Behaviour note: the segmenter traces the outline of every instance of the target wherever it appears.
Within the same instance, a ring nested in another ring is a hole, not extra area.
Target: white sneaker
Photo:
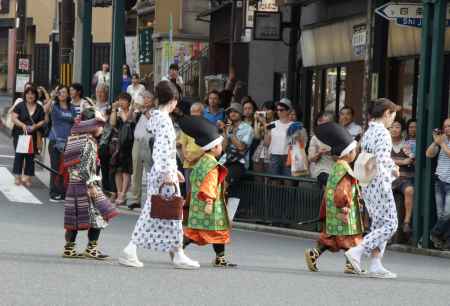
[[[393,279],[397,278],[397,274],[393,273],[383,267],[375,271],[371,271],[369,270],[367,274],[367,277],[385,279]]]
[[[127,252],[126,248],[125,248],[122,253],[123,253],[122,256],[120,256],[118,260],[120,264],[126,266],[131,267],[142,268],[144,265],[138,258],[136,254],[137,253],[132,254],[129,252]]]
[[[200,268],[200,264],[198,262],[191,259],[185,255],[183,251],[177,251],[174,256],[173,263],[176,269],[184,269],[189,270],[196,269]]]
[[[349,249],[349,250],[345,252],[345,256],[349,262],[352,266],[354,270],[357,274],[361,274],[362,271],[360,263],[360,259],[355,258],[351,251],[353,249]]]

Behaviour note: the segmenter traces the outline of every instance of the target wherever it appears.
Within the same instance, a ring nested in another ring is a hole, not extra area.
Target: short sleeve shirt
[[[209,107],[204,108],[203,117],[214,124],[216,124],[218,120],[219,121],[224,121],[225,119],[225,113],[223,109],[222,110],[221,108],[217,114],[213,114],[209,112]]]
[[[18,120],[22,122],[28,126],[39,123],[45,119],[45,114],[44,110],[42,106],[38,104],[36,104],[36,109],[30,118],[26,105],[26,102],[19,102],[14,108],[13,112],[15,112],[18,116]],[[18,127],[15,125],[13,129],[13,135],[19,135],[23,134],[22,129]]]
[[[253,130],[253,128],[248,124],[244,122],[241,122],[236,133],[236,136],[238,140],[246,145],[247,151],[247,152],[244,159],[243,157],[240,161],[247,168],[249,167],[250,154],[249,149],[252,143],[254,135]],[[227,135],[229,147],[236,150],[236,148],[231,142],[232,133],[229,130]],[[225,162],[226,160],[226,154],[221,158],[220,162]]]

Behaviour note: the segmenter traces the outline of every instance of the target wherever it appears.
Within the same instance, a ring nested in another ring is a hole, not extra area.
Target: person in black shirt
[[[31,135],[33,140],[33,153],[27,154],[19,153],[15,153],[13,173],[16,177],[15,182],[17,186],[23,183],[26,187],[31,187],[31,177],[34,176],[34,155],[38,152],[38,148],[37,144],[38,140],[38,133],[44,124],[45,122],[45,113],[43,107],[37,103],[38,93],[34,87],[28,87],[24,93],[24,100],[15,106],[12,115],[14,126],[12,132],[13,139],[15,150],[17,147],[19,136],[24,134]]]

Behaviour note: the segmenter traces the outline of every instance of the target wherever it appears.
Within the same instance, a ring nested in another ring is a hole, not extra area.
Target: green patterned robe
[[[326,233],[329,235],[336,235],[345,236],[362,234],[363,230],[363,226],[360,205],[358,200],[359,194],[359,188],[357,184],[352,184],[352,192],[353,198],[351,206],[349,209],[349,220],[348,224],[345,223],[337,216],[342,213],[341,208],[337,208],[334,202],[334,196],[336,188],[339,183],[344,177],[345,175],[349,175],[352,171],[350,167],[346,162],[340,161],[336,162],[331,171],[327,182],[326,191]]]
[[[192,229],[211,230],[217,231],[228,230],[230,227],[226,208],[222,190],[222,183],[218,187],[218,196],[213,205],[213,212],[207,215],[204,211],[206,204],[205,202],[198,199],[199,190],[203,181],[209,172],[218,167],[222,167],[212,155],[205,154],[197,163],[194,167],[190,176],[191,188],[191,200],[189,210],[189,215],[187,227]]]

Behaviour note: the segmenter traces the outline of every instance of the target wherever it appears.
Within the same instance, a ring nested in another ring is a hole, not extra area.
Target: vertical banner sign
[[[169,42],[170,46],[168,59],[169,61],[171,57],[172,59],[172,54],[173,36],[173,17],[172,12],[169,17]]]
[[[138,40],[136,36],[126,36],[125,39],[126,62],[130,68],[133,73],[138,73],[139,75],[139,70],[138,59],[139,55],[138,44]]]
[[[153,33],[153,28],[145,28],[139,32],[139,63],[142,64],[153,64],[154,51],[153,48],[153,41],[152,37]]]
[[[24,91],[25,84],[30,81],[31,73],[31,56],[29,55],[20,55],[17,60],[16,69],[16,92],[21,93],[25,92]]]
[[[359,24],[361,25],[356,25],[353,27],[352,44],[353,52],[355,56],[363,57],[365,54],[366,45],[367,37],[367,29],[365,24]]]

